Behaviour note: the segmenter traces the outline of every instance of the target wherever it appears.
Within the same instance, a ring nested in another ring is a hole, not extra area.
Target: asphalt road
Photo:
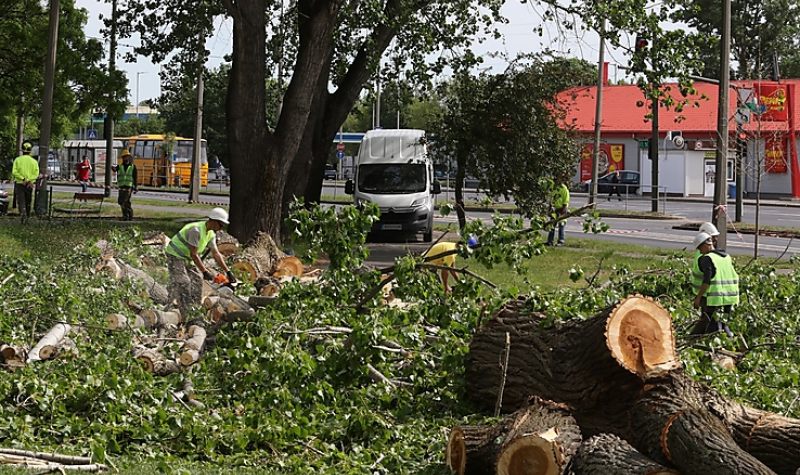
[[[607,218],[603,220],[611,226],[609,231],[599,235],[583,234],[581,217],[568,219],[566,231],[568,239],[580,237],[618,242],[622,244],[631,244],[680,250],[689,247],[695,231],[674,229],[678,225],[709,220],[711,215],[711,202],[696,202],[676,199],[667,201],[663,209],[677,219],[661,220],[626,218]],[[800,207],[791,202],[772,202],[760,208],[760,225],[794,227],[800,222]],[[402,238],[388,242],[370,243],[374,253],[373,263],[377,265],[390,264],[394,256],[408,252],[419,253],[426,249],[427,245],[417,239],[407,242]],[[784,238],[759,236],[759,255],[763,257],[789,257],[800,254],[800,240],[794,241]],[[605,201],[602,196],[597,206],[601,209],[639,211],[650,211],[650,200],[644,199],[617,201]],[[734,254],[753,254],[754,236],[729,232],[728,237],[728,251]],[[186,201],[186,195],[166,192],[141,191],[134,198],[134,208],[137,197],[164,200],[165,207],[169,207],[169,202]],[[202,194],[201,201],[211,204],[227,205],[228,196]],[[755,206],[749,204],[744,207],[744,221],[753,223],[755,219]],[[436,223],[452,224],[453,230],[457,229],[456,215],[437,217]],[[483,212],[469,212],[468,218],[490,221],[493,213]],[[587,202],[584,195],[575,195],[572,201],[572,206],[579,206]],[[55,191],[75,191],[76,187],[57,185]],[[185,208],[186,214],[199,214],[203,211]],[[734,209],[731,203],[730,208],[732,214]]]

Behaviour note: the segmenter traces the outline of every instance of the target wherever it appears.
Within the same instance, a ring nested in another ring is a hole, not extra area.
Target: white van
[[[434,206],[434,195],[441,193],[440,183],[433,178],[433,165],[427,154],[424,131],[412,129],[381,129],[368,131],[362,140],[358,155],[354,180],[347,180],[345,189],[346,193],[354,195],[355,204],[371,202],[379,206],[381,214],[380,220],[373,225],[373,231],[389,231],[411,234],[422,233],[425,242],[430,242],[432,237]]]

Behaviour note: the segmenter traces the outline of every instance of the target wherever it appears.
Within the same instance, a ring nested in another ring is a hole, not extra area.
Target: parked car
[[[598,194],[608,194],[614,186],[618,187],[620,194],[636,194],[640,185],[640,174],[638,171],[620,170],[620,180],[618,184],[612,183],[612,179],[614,172],[609,173],[599,178],[598,179]],[[587,180],[581,183],[581,191],[588,192],[591,184],[591,180]]]
[[[326,180],[335,180],[337,177],[337,171],[335,166],[333,165],[326,165],[325,168],[323,178]]]

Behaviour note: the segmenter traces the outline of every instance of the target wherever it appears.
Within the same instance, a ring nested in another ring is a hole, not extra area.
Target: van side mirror
[[[352,180],[348,179],[345,184],[345,193],[350,195],[354,194],[354,184]]]
[[[433,183],[432,190],[432,194],[441,194],[442,191],[440,182],[438,180],[434,180]]]

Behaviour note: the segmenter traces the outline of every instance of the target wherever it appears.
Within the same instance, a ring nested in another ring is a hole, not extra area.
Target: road
[[[666,212],[678,219],[662,220],[623,218],[607,218],[603,220],[611,226],[609,232],[598,235],[583,234],[581,218],[570,218],[566,228],[568,239],[579,237],[606,240],[622,243],[680,250],[689,247],[695,232],[673,228],[678,225],[709,220],[712,206],[709,202],[697,202],[681,200],[669,200],[665,207]],[[771,202],[773,206],[762,206],[760,219],[761,225],[771,226],[792,227],[800,221],[800,207],[792,206],[792,202]],[[785,258],[800,254],[800,240],[794,241],[784,238],[761,236],[759,240],[759,254],[764,257],[777,257],[785,253]],[[423,252],[426,248],[425,243],[397,241],[371,244],[376,253],[387,256],[405,252]],[[650,211],[650,201],[641,198],[627,201],[605,201],[601,199],[597,204],[600,209],[615,210]],[[752,254],[754,235],[741,235],[731,231],[728,236],[728,251],[734,254]],[[165,207],[171,201],[185,202],[187,195],[156,191],[140,191],[136,197],[165,200]],[[228,197],[223,195],[201,194],[201,201],[210,204],[228,205]],[[744,209],[744,220],[749,223],[755,222],[755,206],[747,204]],[[490,221],[493,213],[483,212],[468,212],[468,218]],[[453,230],[457,228],[457,217],[453,214],[447,217],[437,217],[436,222],[442,224],[453,224]],[[584,195],[575,195],[572,201],[572,206],[579,206],[587,201]],[[54,191],[74,192],[76,187],[56,185]]]

